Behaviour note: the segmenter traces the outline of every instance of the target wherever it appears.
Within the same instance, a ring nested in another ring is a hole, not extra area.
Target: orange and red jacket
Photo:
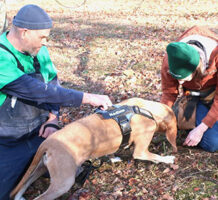
[[[217,71],[218,67],[218,46],[215,47],[210,56],[208,68],[206,70],[206,75],[199,81],[194,78],[190,81],[184,83],[182,86],[187,89],[192,90],[197,90],[199,91],[216,86],[216,89],[214,101],[209,111],[203,120],[202,120],[207,126],[212,127],[217,120],[218,122],[218,75]],[[172,107],[179,93],[179,85],[178,80],[173,78],[169,73],[168,59],[167,55],[167,53],[163,59],[163,61],[161,71],[161,79],[162,93],[161,102],[168,105],[168,106]],[[204,27],[194,26],[183,33],[176,41],[179,41],[184,38],[188,36],[196,34],[199,35],[207,37],[217,41],[218,43],[218,39],[217,35],[206,27]]]

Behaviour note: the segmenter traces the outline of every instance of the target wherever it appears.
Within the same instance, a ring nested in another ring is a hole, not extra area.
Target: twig
[[[62,2],[61,0],[55,0],[60,5],[66,8],[70,8],[73,9],[73,8],[78,8],[86,4],[87,0],[83,0],[83,2],[81,4],[77,4],[76,6],[67,6],[65,3]],[[75,0],[76,1],[76,0]],[[75,5],[75,4],[74,5]]]
[[[139,4],[133,11],[134,14],[141,6],[144,1],[145,0],[142,0]]]

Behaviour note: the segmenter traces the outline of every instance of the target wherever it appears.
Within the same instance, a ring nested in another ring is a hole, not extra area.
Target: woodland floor
[[[51,32],[50,40],[48,46],[52,59],[58,70],[58,75],[63,86],[89,92],[109,95],[114,103],[130,97],[140,97],[150,100],[159,101],[161,95],[160,74],[161,62],[165,52],[166,45],[177,38],[182,32],[194,25],[206,25],[218,34],[218,4],[216,0],[176,0],[172,1],[162,0],[152,0],[148,1],[138,0],[87,0],[86,4],[76,9],[69,9],[61,6],[55,1],[32,0],[31,3],[41,6],[47,11],[54,21],[54,27]],[[132,148],[121,153],[124,162],[114,163],[105,163],[98,169],[93,172],[85,183],[84,187],[74,193],[70,191],[58,199],[63,200],[85,199],[96,200],[165,200],[213,200],[218,199],[218,153],[209,153],[197,148],[187,148],[182,145],[186,134],[179,132],[177,141],[179,150],[176,156],[176,163],[172,165],[135,161],[131,157]],[[60,124],[63,126],[92,112],[94,108],[89,106],[82,106],[78,108],[61,108]],[[157,134],[154,137],[149,149],[153,152],[164,155],[172,154],[172,150],[164,135]],[[47,188],[50,179],[42,178],[32,185],[25,194],[26,200],[31,200]],[[31,1],[25,0],[6,0],[8,12],[9,26],[13,17],[18,9]]]

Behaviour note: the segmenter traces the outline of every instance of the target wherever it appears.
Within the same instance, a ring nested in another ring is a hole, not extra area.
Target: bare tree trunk
[[[8,25],[7,16],[6,5],[5,0],[0,0],[0,34],[6,30]]]

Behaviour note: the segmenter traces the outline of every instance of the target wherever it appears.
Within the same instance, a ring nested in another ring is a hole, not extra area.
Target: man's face
[[[47,39],[50,33],[50,29],[36,30],[29,30],[25,29],[23,35],[23,51],[28,53],[33,56],[36,56],[39,51],[41,47],[47,44]]]

